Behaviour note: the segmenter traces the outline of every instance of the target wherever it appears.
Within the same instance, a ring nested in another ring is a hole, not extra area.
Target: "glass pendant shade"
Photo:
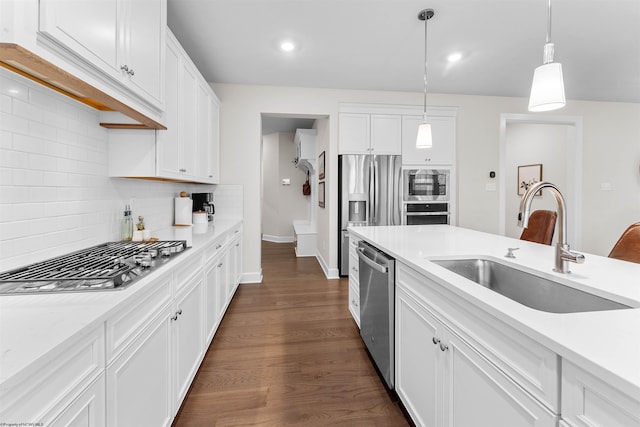
[[[416,148],[432,148],[432,138],[431,125],[427,123],[422,123],[418,128],[417,138],[416,143]]]
[[[566,103],[564,85],[563,80],[562,67],[560,63],[550,62],[537,67],[534,72],[528,109],[533,112],[550,111],[564,107]]]

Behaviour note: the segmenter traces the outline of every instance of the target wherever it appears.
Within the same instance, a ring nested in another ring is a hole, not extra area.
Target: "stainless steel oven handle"
[[[448,212],[406,212],[404,213],[408,216],[436,216],[436,215],[440,216],[445,215],[449,216],[451,214]]]
[[[388,267],[380,265],[366,256],[364,248],[358,248],[358,257],[363,261],[369,266],[375,270],[381,273],[387,273],[388,271]]]

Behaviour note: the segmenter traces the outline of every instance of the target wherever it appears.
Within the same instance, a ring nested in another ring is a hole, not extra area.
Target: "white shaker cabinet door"
[[[396,297],[396,390],[416,426],[438,427],[439,409],[442,400],[440,378],[443,374],[437,345],[432,340],[439,337],[440,324],[432,315],[415,303],[412,298],[398,289]]]
[[[107,367],[107,426],[167,426],[171,424],[173,411],[171,387],[171,374],[172,370],[171,355],[171,317],[172,311],[170,307],[162,311],[131,345]]]
[[[179,406],[187,392],[199,366],[203,350],[203,340],[204,336],[203,329],[202,303],[203,295],[203,280],[201,272],[195,276],[190,284],[186,285],[185,291],[176,298],[175,311],[173,315],[175,362],[176,405]]]
[[[372,154],[387,155],[401,155],[401,115],[394,115],[372,114],[370,118],[371,134],[371,140],[370,142]]]
[[[433,146],[430,148],[416,148],[416,143],[418,126],[423,122],[423,116],[408,116],[402,116],[402,165],[453,165],[455,158],[455,117],[450,117],[428,116],[428,123],[431,123]]]
[[[339,154],[370,154],[370,114],[348,113],[340,113],[338,126],[339,134]]]
[[[171,37],[168,37],[166,51],[166,105],[163,117],[167,129],[157,131],[157,159],[157,175],[161,177],[170,178],[180,178],[180,172],[182,155],[181,132],[179,120],[179,113],[181,94],[180,88],[181,56],[180,50]]]
[[[456,335],[449,333],[438,349],[444,356],[444,370],[446,377],[443,393],[445,406],[443,410],[443,421],[439,424],[453,427],[484,426],[556,427],[557,416],[526,392],[507,376]]]
[[[136,0],[126,1],[122,0],[128,11],[128,24],[123,43],[124,58],[119,62],[128,66],[130,70],[128,76],[133,88],[144,98],[153,100],[155,105],[162,105],[164,100],[163,76],[165,43],[166,13],[164,2],[157,0]]]
[[[52,427],[102,427],[106,425],[105,392],[105,375],[103,373],[66,408],[49,426]]]
[[[197,71],[187,64],[181,69],[181,83],[180,104],[181,108],[179,115],[182,143],[182,159],[181,170],[183,179],[192,179],[198,182],[197,141],[197,92],[198,86]]]
[[[68,0],[40,0],[40,20],[39,29],[47,38],[51,38],[78,54],[85,60],[95,65],[112,76],[120,78],[120,71],[117,66],[119,41],[118,26],[118,0],[98,0],[90,1]]]

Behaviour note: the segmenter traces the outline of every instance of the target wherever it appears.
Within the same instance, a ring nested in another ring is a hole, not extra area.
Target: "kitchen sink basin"
[[[533,309],[554,313],[568,313],[623,309],[631,307],[589,293],[566,286],[560,283],[519,270],[491,260],[475,258],[474,259],[432,260],[432,262],[504,296]]]

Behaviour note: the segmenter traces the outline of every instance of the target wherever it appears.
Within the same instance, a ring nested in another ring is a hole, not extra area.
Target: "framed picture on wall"
[[[533,164],[531,165],[526,165],[518,166],[517,191],[519,196],[522,196],[530,186],[542,180],[542,164]],[[539,196],[543,193],[540,190],[535,196]]]
[[[325,206],[325,182],[319,182],[318,185],[318,206],[322,208],[326,207]]]
[[[318,166],[319,176],[318,175],[319,180],[321,180],[325,179],[325,151],[323,151],[319,156],[318,162]]]

